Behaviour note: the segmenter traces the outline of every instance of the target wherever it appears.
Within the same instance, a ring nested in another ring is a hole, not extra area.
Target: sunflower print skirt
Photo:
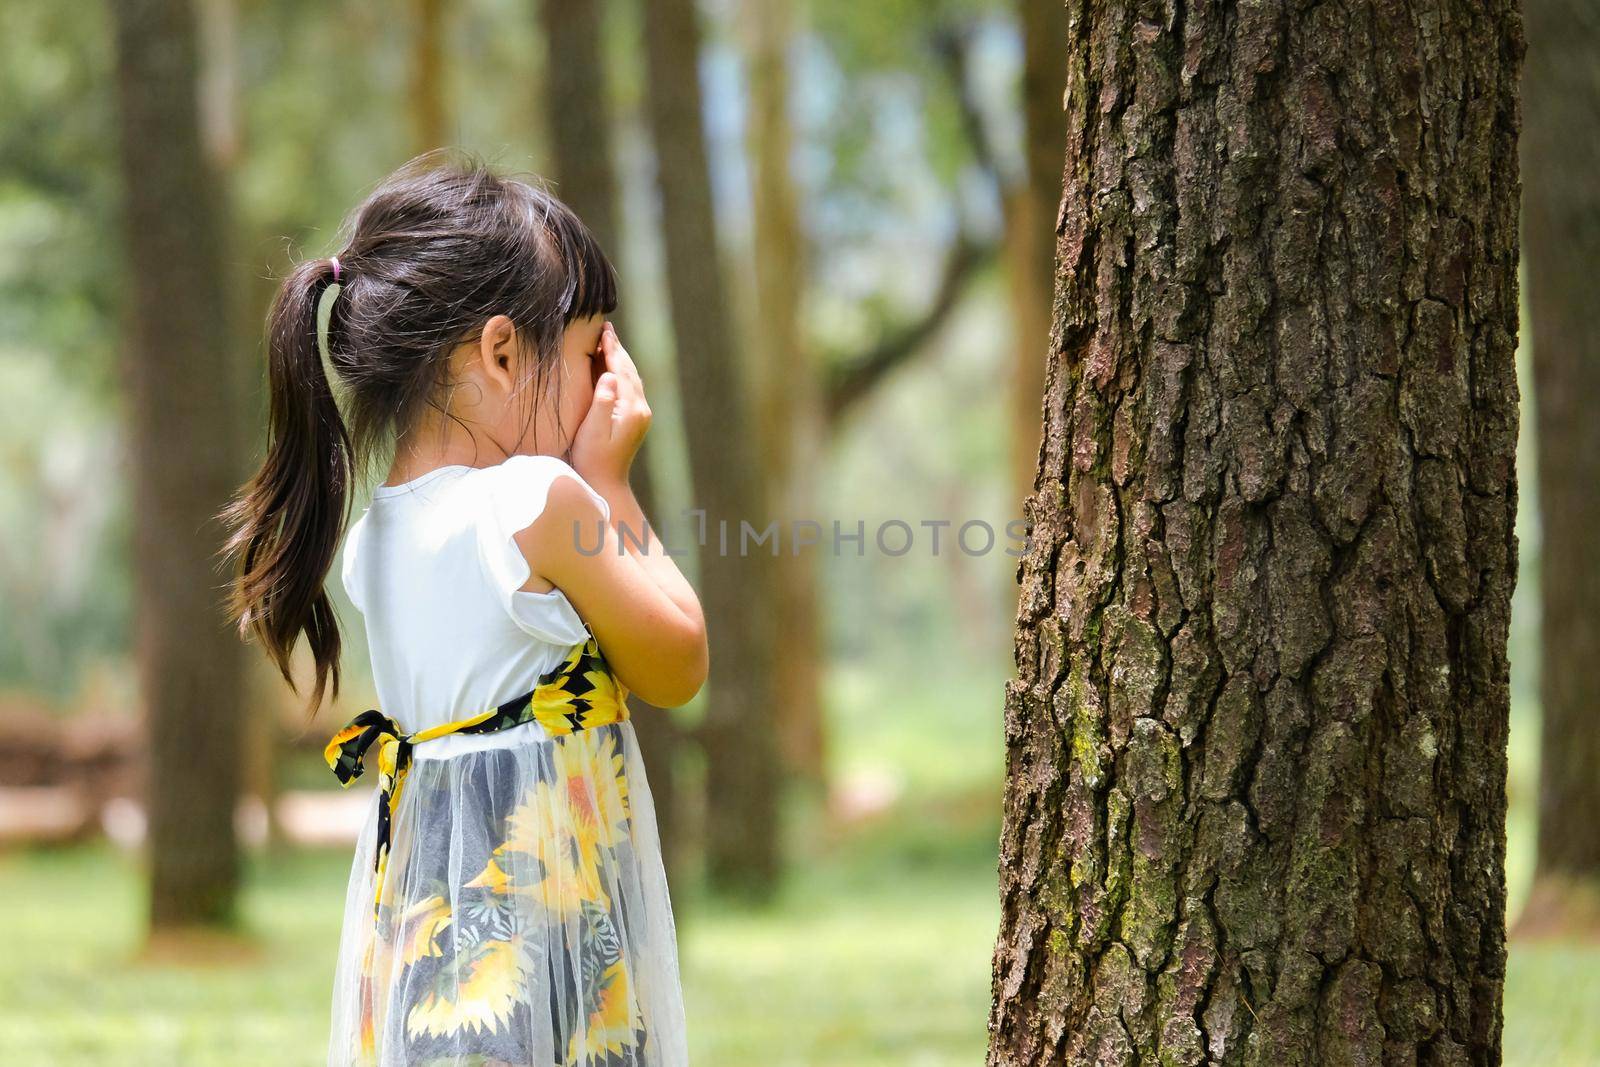
[[[675,934],[651,797],[621,689],[609,704],[611,715],[574,711],[568,678],[558,678],[517,715],[477,716],[475,732],[515,728],[490,747],[429,759],[424,738],[412,752],[385,735],[381,780],[353,859],[335,979],[330,1067],[675,1067],[688,1063]],[[329,764],[339,763],[363,721],[359,719],[329,743]]]

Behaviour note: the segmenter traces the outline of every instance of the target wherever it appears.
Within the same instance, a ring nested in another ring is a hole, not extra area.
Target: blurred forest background
[[[141,446],[182,479],[242,481],[261,446],[261,323],[276,280],[292,263],[335,251],[339,221],[379,178],[422,150],[457,144],[508,170],[540,174],[594,226],[623,277],[619,335],[639,365],[657,413],[647,452],[649,508],[671,538],[689,501],[763,493],[774,514],[866,529],[866,543],[786,561],[754,584],[704,568],[706,598],[779,623],[722,631],[760,676],[719,674],[694,705],[651,723],[650,775],[668,829],[694,1060],[702,1064],[971,1064],[983,1057],[996,917],[995,872],[1003,761],[1002,686],[1010,672],[1015,562],[1004,534],[1034,476],[1060,167],[1059,11],[1031,0],[615,2],[140,0],[108,5],[15,0],[0,11],[0,498],[0,894],[13,918],[0,968],[0,1060],[8,1064],[289,1065],[323,1062],[339,905],[367,785],[343,794],[320,759],[328,734],[373,700],[357,615],[329,583],[347,626],[347,691],[312,722],[253,649],[216,675],[234,688],[151,708],[136,666],[186,644],[183,629],[140,593],[136,571],[197,525],[148,505],[186,490],[139,477]],[[1508,883],[1514,920],[1533,891],[1539,803],[1541,529],[1531,348],[1524,329],[1519,584],[1515,610]],[[1533,921],[1513,943],[1507,989],[1507,1063],[1600,1064],[1600,942]],[[165,326],[173,326],[167,368],[187,401],[165,410],[137,399]],[[961,552],[952,535],[968,519],[1001,531],[992,551]],[[879,550],[873,533],[892,519],[911,525],[915,547],[900,556]],[[232,785],[241,793],[230,819],[183,823]]]

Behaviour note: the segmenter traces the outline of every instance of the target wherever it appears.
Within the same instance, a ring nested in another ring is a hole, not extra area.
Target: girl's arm
[[[637,558],[651,578],[685,613],[700,619],[701,609],[697,594],[678,567],[653,527],[647,527],[647,520],[629,482],[624,480],[610,484],[591,484],[606,500],[610,507],[611,524],[625,550]]]
[[[576,479],[557,477],[551,487],[541,516],[515,537],[534,573],[562,590],[591,628],[622,683],[649,703],[668,708],[688,702],[704,683],[710,665],[705,624],[697,595],[653,532],[645,545],[645,518],[628,482],[628,471],[652,418],[637,371],[608,321],[602,329],[600,357],[605,369],[596,382],[592,405],[572,442],[573,467],[608,503],[612,521],[604,523],[599,505]],[[599,552],[593,551],[595,529],[601,533]]]
[[[575,478],[558,476],[550,487],[544,512],[515,538],[538,575],[561,589],[590,627],[621,682],[647,702],[663,708],[685,704],[698,692],[708,674],[709,658],[704,620],[696,595],[655,538],[646,562],[630,543],[620,540],[615,524],[623,510],[614,491],[603,491],[613,510],[613,522],[605,522],[597,502]],[[599,552],[594,552],[597,528],[601,535]]]

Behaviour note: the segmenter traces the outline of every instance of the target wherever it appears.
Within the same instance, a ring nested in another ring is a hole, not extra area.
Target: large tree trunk
[[[817,519],[814,488],[824,449],[820,369],[799,320],[809,261],[791,171],[792,135],[788,110],[789,78],[788,48],[792,37],[792,0],[751,0],[739,8],[750,94],[746,138],[752,167],[756,323],[752,353],[760,362],[758,397],[764,476],[775,514],[786,524]],[[777,562],[776,611],[783,624],[775,655],[776,729],[788,773],[820,789],[826,787],[826,729],[821,684],[821,620],[817,585],[818,548],[791,551],[786,545]]]
[[[649,118],[655,148],[676,364],[685,421],[695,508],[704,510],[706,535],[700,550],[700,581],[712,652],[705,719],[700,728],[706,755],[706,846],[709,877],[714,888],[762,897],[775,887],[779,854],[778,825],[779,766],[773,726],[774,562],[764,545],[741,554],[741,523],[763,532],[769,519],[759,476],[759,453],[743,368],[734,349],[716,231],[698,77],[700,37],[694,0],[651,0],[644,4]]]
[[[223,576],[216,565],[223,531],[213,518],[227,500],[239,469],[234,421],[235,362],[217,353],[232,337],[228,321],[219,184],[203,160],[196,96],[196,35],[193,11],[185,0],[117,0],[115,15],[129,291],[126,381],[130,445],[138,664],[150,739],[148,794],[152,924],[158,927],[226,921],[234,907],[238,862],[234,817],[238,777],[242,649],[219,602]]]
[[[1504,848],[1509,602],[1515,576],[1515,498],[1519,17],[1514,2],[1412,4],[1111,6],[1068,0],[1066,167],[1041,462],[1029,506],[1035,537],[1021,565],[1015,680],[1006,687],[1007,790],[1001,848],[1002,923],[994,960],[990,1064],[1498,1064],[1504,947]]]
[[[620,255],[619,199],[613,156],[612,119],[603,40],[603,5],[600,0],[544,0],[540,7],[547,52],[545,103],[550,139],[550,163],[556,194],[582,218],[614,262]],[[677,876],[684,872],[677,762],[679,730],[674,718],[634,696],[628,699],[656,804],[662,850],[667,868]],[[658,523],[660,513],[650,474],[652,449],[647,441],[635,461],[630,482],[645,514]],[[623,310],[609,315],[623,339],[630,337]]]
[[[1600,924],[1600,724],[1600,676],[1593,668],[1600,656],[1600,562],[1594,558],[1595,533],[1600,527],[1600,421],[1591,409],[1600,392],[1600,323],[1593,314],[1594,277],[1600,258],[1600,83],[1594,75],[1600,53],[1600,25],[1592,3],[1581,0],[1528,0],[1527,133],[1523,145],[1530,323],[1537,417],[1538,477],[1542,540],[1540,587],[1542,600],[1541,673],[1542,732],[1537,877],[1523,929]]]

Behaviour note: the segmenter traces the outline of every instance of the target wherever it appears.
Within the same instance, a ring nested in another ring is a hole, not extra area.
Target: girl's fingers
[[[619,402],[618,380],[615,374],[609,371],[602,374],[596,384],[592,404],[591,411],[607,425],[614,419]]]
[[[643,386],[636,365],[618,338],[613,324],[608,321],[603,326],[601,338],[601,347],[606,359],[607,368],[618,373],[620,379],[633,383],[639,395],[643,395]]]
[[[614,421],[638,422],[647,427],[651,419],[650,409],[636,366],[616,336],[614,326],[608,322],[602,328],[601,348],[608,369],[606,373],[615,382],[616,400],[611,414]]]

